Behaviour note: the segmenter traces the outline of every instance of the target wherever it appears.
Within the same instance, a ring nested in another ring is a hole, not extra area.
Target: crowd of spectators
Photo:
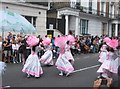
[[[26,40],[28,36],[26,34],[23,38],[20,34],[14,35],[10,32],[8,32],[8,35],[4,38],[6,39],[1,40],[2,48],[1,47],[2,51],[2,61],[3,61],[7,63],[17,63],[22,62],[24,64],[26,59],[27,59],[28,56],[31,52],[31,48],[27,45]],[[78,54],[85,53],[83,54],[92,53],[98,53],[102,44],[103,44],[103,39],[105,36],[103,35],[99,37],[97,36],[93,37],[95,36],[91,36],[87,35],[89,36],[76,36],[75,39],[76,39],[75,43],[71,45],[71,52],[73,56],[77,54]],[[51,40],[53,55],[54,55],[53,58],[57,58],[58,56],[58,49],[54,44],[55,37],[54,36]],[[44,46],[42,44],[42,39],[45,39],[40,37],[42,36],[38,35],[39,40],[40,38],[39,46],[43,49],[38,51],[38,56],[41,57],[44,53]],[[47,37],[47,36],[48,35],[44,36]],[[0,39],[2,39],[1,37]]]

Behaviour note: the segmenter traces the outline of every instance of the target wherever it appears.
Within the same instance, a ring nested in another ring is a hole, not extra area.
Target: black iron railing
[[[80,12],[86,13],[89,14],[97,15],[98,17],[98,15],[104,17],[111,18],[115,18],[116,15],[114,14],[109,13],[101,11],[96,10],[98,9],[93,9],[86,7],[80,6],[80,3],[76,3],[72,2],[73,3],[69,2],[59,2],[55,4],[54,3],[55,7],[53,8],[58,8],[56,9],[61,8],[67,7],[80,10]]]

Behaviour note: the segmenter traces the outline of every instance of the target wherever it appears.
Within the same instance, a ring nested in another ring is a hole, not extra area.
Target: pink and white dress
[[[114,57],[114,53],[112,52],[107,52],[107,58],[100,67],[97,72],[100,73],[104,73],[106,69],[107,71],[108,69],[108,71],[116,74],[117,72],[118,65],[117,64],[115,61]]]
[[[28,74],[36,77],[40,77],[41,74],[43,74],[43,71],[38,57],[37,52],[32,52],[28,57],[22,70],[24,72]]]
[[[60,52],[60,53],[58,58],[55,64],[57,67],[57,69],[66,73],[72,73],[70,72],[74,71],[74,69],[72,65],[68,60],[64,52],[63,53],[61,49]]]
[[[107,58],[107,49],[106,51],[107,45],[104,44],[101,48],[100,51],[101,51],[99,56],[99,60],[97,60],[101,63],[103,63]]]
[[[0,61],[0,89],[2,89],[2,75],[3,75],[5,71],[7,66],[6,66],[5,62]]]
[[[67,45],[66,43],[65,48],[65,55],[68,60],[69,61],[75,62],[74,61],[74,59],[70,50],[70,45]]]
[[[48,46],[46,49],[46,51],[40,59],[41,63],[45,64],[46,65],[53,65],[54,64],[53,61],[53,54],[51,50],[51,46]]]

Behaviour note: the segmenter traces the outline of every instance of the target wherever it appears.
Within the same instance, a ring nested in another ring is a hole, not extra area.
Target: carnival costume
[[[52,46],[50,43],[51,43],[51,39],[47,37],[48,38],[45,38],[42,42],[45,48],[45,52],[40,59],[41,63],[42,63],[46,65],[53,65],[53,59]]]
[[[28,77],[30,77],[30,75],[37,77],[37,78],[40,77],[41,74],[43,74],[43,72],[39,59],[35,48],[34,52],[33,49],[30,55],[29,55],[22,70],[24,72],[28,74],[27,78]],[[39,39],[34,36],[29,36],[27,40],[27,42],[30,47],[34,47],[38,44],[39,40]]]

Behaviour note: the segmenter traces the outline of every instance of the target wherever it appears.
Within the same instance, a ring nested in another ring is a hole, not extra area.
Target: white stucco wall
[[[102,33],[103,28],[102,23],[106,23],[107,27],[106,25],[106,31],[105,31],[107,35],[108,33],[108,20],[104,18],[100,17],[99,18],[91,16],[85,16],[84,14],[83,18],[87,18],[85,19],[89,20],[88,23],[88,33],[94,35],[94,36],[97,35],[99,36],[103,34]],[[82,17],[81,15],[80,17]]]
[[[97,10],[97,0],[92,0],[92,9]]]
[[[105,19],[104,18],[98,18],[93,16],[88,16],[88,15],[81,15],[79,16],[79,21],[80,19],[85,19],[88,20],[88,34],[90,34],[96,36],[96,35],[101,36],[102,35],[102,23],[107,23],[107,25],[108,25],[108,21]],[[76,17],[75,16],[70,16],[70,30],[75,30],[76,27],[76,23],[75,22],[76,21]],[[108,26],[107,26],[106,33],[108,29]],[[78,27],[78,29],[80,31],[80,28]],[[79,26],[80,26],[80,23],[79,23]],[[80,33],[79,33],[80,34]],[[106,34],[107,34],[107,33]]]
[[[70,20],[69,18],[69,30],[73,30],[71,31],[75,30],[76,22],[75,24],[76,20],[75,18],[77,17],[73,16],[69,16]]]
[[[102,22],[97,19],[93,18],[94,19],[89,18],[88,21],[89,19],[88,24],[88,33],[94,35],[95,36],[96,35],[100,36],[102,33]]]
[[[45,9],[46,7],[42,9],[43,8],[37,8],[37,6],[35,7],[30,6],[32,7],[30,7],[26,5],[27,6],[23,5],[21,5],[6,3],[2,3],[2,10],[7,9],[14,12],[18,13],[22,15],[29,16],[33,16],[37,17],[36,22],[36,30],[35,35],[44,35],[46,33],[47,35],[46,24],[46,14],[47,16],[46,11],[48,9]],[[40,15],[39,13],[40,11]],[[9,8],[6,8],[7,7]]]

